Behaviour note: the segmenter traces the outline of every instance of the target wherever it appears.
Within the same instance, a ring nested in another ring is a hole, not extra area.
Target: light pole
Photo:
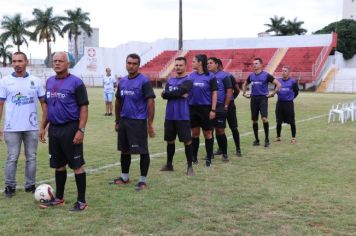
[[[182,0],[179,0],[179,35],[178,50],[182,50],[183,48],[183,29],[182,12]]]

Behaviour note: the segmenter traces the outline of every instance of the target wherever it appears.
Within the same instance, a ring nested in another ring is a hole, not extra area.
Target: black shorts
[[[236,107],[234,101],[231,101],[228,108],[227,115],[227,121],[229,126],[231,130],[238,128],[238,124],[236,112]]]
[[[227,111],[224,110],[224,104],[217,104],[216,111],[216,115],[214,121],[214,127],[217,128],[225,128],[226,126]]]
[[[147,120],[123,118],[121,118],[118,129],[118,150],[119,150],[125,153],[136,154],[149,154],[148,147],[148,142],[147,137],[148,139],[147,128]]]
[[[292,124],[290,123],[295,123],[295,117],[294,106],[294,102],[292,101],[278,101],[276,105],[276,111],[275,109],[276,117],[276,122],[279,124],[285,123]]]
[[[209,117],[209,115],[211,108],[211,106],[209,105],[199,105],[195,106],[189,106],[190,110],[190,116],[191,128],[201,127],[202,129],[206,131],[213,130],[214,126],[213,125],[213,119],[212,121]]]
[[[259,117],[259,113],[260,113],[262,118],[264,117],[267,118],[268,116],[268,98],[265,96],[251,96],[250,109],[251,107],[251,118],[253,121],[257,121]]]
[[[49,148],[50,168],[58,168],[63,167],[67,165],[72,169],[76,169],[80,167],[85,164],[83,153],[83,144],[73,144],[73,140],[75,135],[78,130],[79,124],[79,120],[74,122],[70,122],[62,125],[56,125],[50,124],[48,131],[49,144]]]
[[[191,141],[191,132],[190,121],[188,120],[165,120],[164,127],[164,140],[167,141],[173,141],[175,140],[177,135],[178,135],[179,141],[185,143]]]

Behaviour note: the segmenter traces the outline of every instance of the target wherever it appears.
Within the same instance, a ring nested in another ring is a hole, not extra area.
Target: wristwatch
[[[85,128],[78,128],[79,131],[83,133],[85,133]]]

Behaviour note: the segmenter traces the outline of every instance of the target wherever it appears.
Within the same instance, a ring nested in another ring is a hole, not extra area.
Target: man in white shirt
[[[110,68],[106,68],[106,77],[105,75],[103,79],[104,95],[104,99],[106,106],[106,111],[105,116],[112,116],[112,103],[114,92],[114,88],[116,81],[114,77],[114,76],[111,75],[111,70]]]
[[[19,157],[22,141],[24,144],[26,160],[25,173],[26,180],[25,185],[25,192],[35,192],[36,172],[36,156],[38,141],[38,123],[37,102],[40,101],[43,113],[45,108],[44,103],[44,91],[40,80],[36,77],[30,75],[25,71],[28,64],[27,56],[22,52],[15,52],[12,57],[12,61],[13,73],[0,80],[0,121],[2,116],[4,104],[6,104],[5,109],[4,129],[0,128],[0,142],[3,135],[7,146],[7,151],[8,155],[5,167],[5,188],[4,195],[9,198],[16,194],[16,176],[17,162]]]

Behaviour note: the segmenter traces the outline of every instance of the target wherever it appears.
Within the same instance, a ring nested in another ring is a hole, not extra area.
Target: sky
[[[296,0],[292,1],[282,0],[251,0],[247,1],[235,0],[183,0],[183,39],[243,38],[248,37],[257,37],[258,32],[265,32],[268,28],[263,24],[270,23],[270,17],[277,15],[292,20],[297,16],[297,20],[306,22],[301,26],[308,30],[307,35],[333,22],[341,20],[342,14],[342,0]],[[178,0],[67,0],[0,0],[0,21],[5,15],[11,16],[19,12],[26,21],[32,19],[32,12],[35,7],[44,10],[48,7],[54,7],[54,15],[65,15],[65,10],[80,7],[85,12],[89,12],[91,26],[99,29],[99,46],[108,48],[132,41],[152,42],[158,39],[167,38],[178,38]],[[21,50],[27,53],[32,59],[39,58],[43,59],[46,55],[46,43],[39,43],[31,41],[28,48],[22,45]],[[57,37],[56,42],[52,47],[52,51],[67,51],[67,34],[64,38]]]

